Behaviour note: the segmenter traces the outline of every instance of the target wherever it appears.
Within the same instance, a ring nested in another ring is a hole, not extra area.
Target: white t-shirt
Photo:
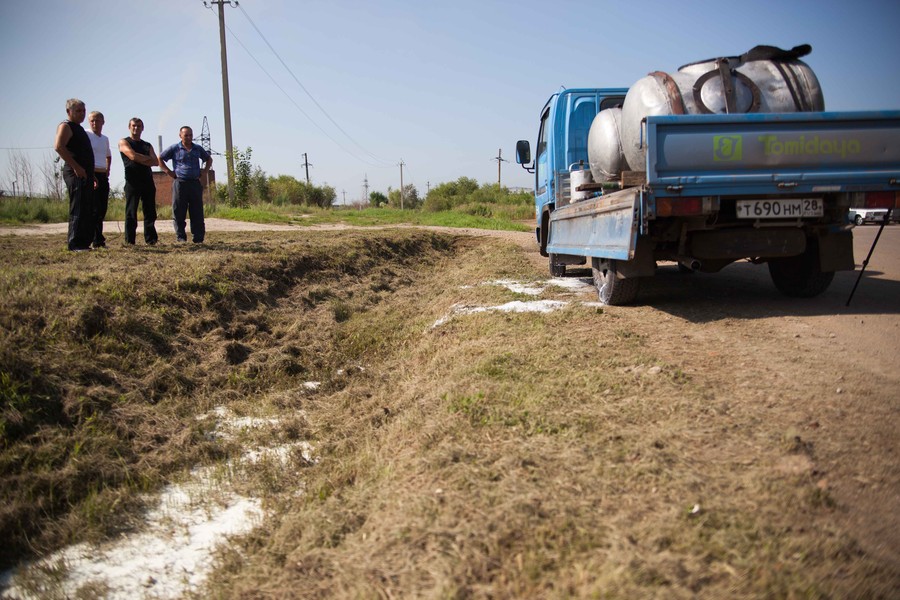
[[[108,137],[102,134],[98,135],[94,134],[90,129],[85,129],[90,140],[94,156],[94,166],[95,170],[107,171],[107,158],[111,156],[110,146]]]

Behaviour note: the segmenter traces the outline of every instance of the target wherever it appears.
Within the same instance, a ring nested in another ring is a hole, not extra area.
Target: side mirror
[[[528,165],[531,161],[530,143],[526,140],[519,140],[516,145],[516,162],[521,165]]]

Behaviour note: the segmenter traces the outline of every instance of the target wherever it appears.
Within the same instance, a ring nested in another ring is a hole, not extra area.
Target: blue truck
[[[589,162],[587,135],[595,118],[604,110],[621,110],[628,88],[566,89],[552,95],[541,112],[535,157],[527,140],[517,142],[517,162],[535,174],[536,239],[554,277],[565,275],[567,266],[590,264],[601,303],[616,305],[635,301],[642,278],[653,276],[659,262],[675,262],[684,271],[716,272],[739,259],[767,265],[776,289],[791,297],[813,297],[828,289],[836,271],[855,269],[849,208],[864,201],[866,195],[895,194],[900,188],[900,111],[832,112],[819,111],[767,113],[649,115],[641,119],[639,147],[646,161],[641,170],[624,170],[613,180],[595,182],[582,176]]]

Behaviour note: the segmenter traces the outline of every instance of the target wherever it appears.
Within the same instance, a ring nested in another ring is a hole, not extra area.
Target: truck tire
[[[556,277],[565,277],[566,273],[566,264],[556,264],[556,255],[552,253],[549,256],[549,268],[551,276]]]
[[[863,225],[864,221],[862,215],[856,215],[855,220],[855,224],[859,226]]]
[[[597,289],[600,302],[606,305],[621,305],[631,303],[636,297],[638,293],[640,278],[617,278],[617,260],[601,261],[595,258],[592,262],[593,281]]]
[[[768,264],[771,277],[777,289],[786,296],[801,298],[812,298],[824,292],[830,285],[834,277],[834,271],[823,272],[820,270],[818,244],[814,239],[809,239],[805,253],[796,256],[769,260]]]

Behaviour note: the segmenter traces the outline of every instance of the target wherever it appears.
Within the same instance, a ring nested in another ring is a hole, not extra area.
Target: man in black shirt
[[[68,119],[58,125],[55,141],[55,150],[64,162],[63,177],[67,187],[69,202],[68,250],[73,251],[89,251],[95,233],[93,196],[94,176],[94,158],[90,141],[81,124],[85,120],[86,110],[84,102],[75,98],[67,100],[66,109]]]
[[[135,244],[136,236],[138,203],[140,202],[144,218],[144,238],[147,245],[157,244],[158,238],[155,223],[157,216],[155,200],[156,189],[153,181],[151,167],[159,163],[151,144],[141,139],[144,126],[140,118],[134,117],[129,122],[130,136],[120,140],[119,147],[124,166],[125,178],[124,194],[126,199],[125,236],[125,244]]]

